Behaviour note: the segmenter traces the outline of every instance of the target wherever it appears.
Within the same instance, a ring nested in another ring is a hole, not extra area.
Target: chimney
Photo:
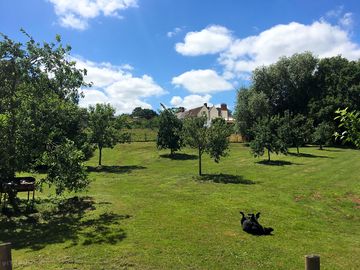
[[[224,103],[222,103],[221,106],[221,110],[223,111],[227,111],[227,105]]]
[[[204,106],[207,107],[207,103],[204,103]]]

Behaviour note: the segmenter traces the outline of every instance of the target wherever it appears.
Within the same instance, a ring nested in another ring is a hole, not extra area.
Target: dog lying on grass
[[[247,218],[244,213],[240,211],[241,216],[242,214],[241,225],[242,227],[245,232],[255,235],[270,235],[273,230],[273,228],[269,227],[263,227],[258,221],[258,220],[260,216],[260,212],[259,211],[256,215],[252,214],[248,214]]]

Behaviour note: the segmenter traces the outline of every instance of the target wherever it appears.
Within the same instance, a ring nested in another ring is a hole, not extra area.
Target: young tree
[[[182,143],[181,133],[182,129],[182,124],[181,120],[177,118],[175,114],[170,110],[164,107],[164,110],[160,113],[159,120],[159,129],[157,139],[157,145],[158,149],[170,149],[171,155],[176,151],[180,150]]]
[[[217,118],[213,119],[209,128],[208,129],[208,135],[207,152],[210,156],[217,163],[219,162],[221,157],[225,157],[226,156],[228,152],[227,151],[229,147],[229,141],[228,137],[230,136],[232,132],[231,128],[226,122],[223,118]]]
[[[116,126],[115,109],[109,104],[97,104],[94,106],[89,106],[89,125],[90,133],[89,131],[90,142],[96,144],[98,148],[99,152],[99,158],[98,165],[101,166],[102,164],[102,151],[104,147],[108,147],[113,148],[119,140],[119,132]]]
[[[334,119],[336,119],[340,121],[339,128],[343,129],[344,130],[341,134],[337,133],[335,133],[335,137],[340,139],[345,142],[349,142],[354,143],[355,147],[360,148],[360,113],[357,111],[348,111],[348,108],[342,109],[344,110],[339,109],[335,112],[338,116]]]
[[[289,147],[294,146],[297,148],[297,154],[300,154],[299,147],[304,145],[310,138],[312,129],[312,119],[307,119],[304,115],[298,114],[294,116],[287,110],[284,115],[280,120],[280,124],[278,132],[280,137]]]
[[[266,149],[268,156],[268,161],[270,161],[270,157],[271,153],[275,152],[277,154],[282,153],[286,155],[288,151],[286,143],[280,134],[281,121],[279,116],[274,116],[270,117],[266,117],[259,119],[255,126],[253,131],[254,133],[254,140],[250,144],[251,150],[255,157],[263,156]]]
[[[323,150],[323,145],[327,143],[331,140],[331,138],[334,133],[334,129],[332,125],[328,123],[324,122],[322,122],[316,127],[314,132],[313,135],[313,141],[318,144],[319,144],[319,149],[322,150]]]
[[[85,129],[81,115],[81,109],[77,106],[80,96],[79,88],[89,85],[84,82],[85,70],[80,70],[75,67],[75,62],[69,60],[70,46],[63,47],[59,36],[55,37],[57,42],[40,44],[23,31],[29,40],[24,44],[14,41],[4,35],[0,34],[0,114],[2,118],[0,128],[1,144],[3,149],[0,161],[1,181],[7,181],[12,179],[17,171],[27,171],[44,162],[43,156],[51,153],[53,146],[63,145],[68,141],[72,141],[76,147],[67,150],[71,151],[70,155],[76,150],[81,150],[86,142]],[[55,167],[59,168],[65,160],[57,158],[56,162],[44,164],[55,173],[48,175],[47,180],[58,187],[63,186],[58,180],[60,171],[56,171]],[[80,154],[72,160],[78,164],[79,174],[76,170],[72,174],[80,177],[72,177],[73,188],[79,183],[79,187],[83,187],[82,164],[83,158]],[[61,192],[65,190],[60,188]]]
[[[229,144],[228,141],[228,136],[230,136],[231,132],[224,119],[220,118],[214,119],[211,124],[210,127],[206,125],[206,117],[192,117],[184,119],[183,130],[183,139],[186,145],[190,147],[198,150],[199,171],[199,175],[202,176],[202,156],[205,151],[213,158],[215,162],[219,162],[221,156],[226,156]]]

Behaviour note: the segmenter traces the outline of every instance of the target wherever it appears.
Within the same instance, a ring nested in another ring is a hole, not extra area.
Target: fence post
[[[12,266],[11,249],[11,243],[0,243],[0,270],[12,270]]]
[[[305,270],[320,270],[320,256],[316,255],[306,255],[305,258]]]

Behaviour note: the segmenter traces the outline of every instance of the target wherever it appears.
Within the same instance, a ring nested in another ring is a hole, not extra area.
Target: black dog
[[[241,225],[242,227],[245,232],[255,235],[270,235],[273,230],[274,229],[270,227],[268,228],[263,226],[259,224],[258,220],[260,216],[260,212],[259,211],[256,215],[252,214],[248,214],[248,217],[246,217],[244,213],[240,211],[241,216],[242,214]]]

